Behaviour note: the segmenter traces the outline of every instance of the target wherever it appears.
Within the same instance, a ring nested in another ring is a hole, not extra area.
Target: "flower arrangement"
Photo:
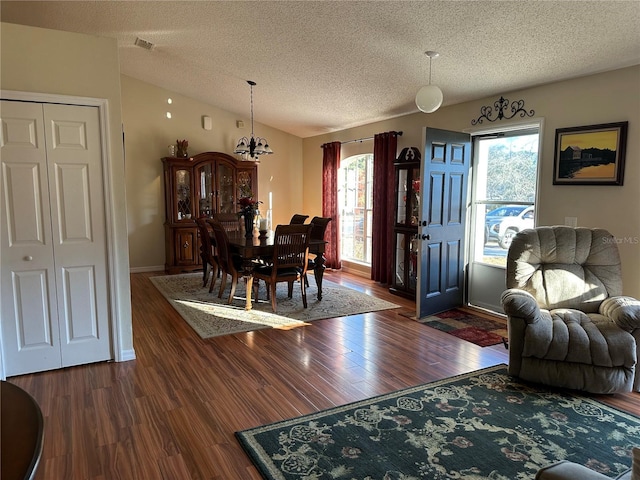
[[[238,204],[241,208],[237,215],[241,216],[249,214],[255,215],[259,204],[264,203],[255,199],[251,188],[247,185],[244,184],[239,186],[240,194]]]
[[[252,236],[255,225],[255,218],[258,212],[258,205],[263,202],[253,199],[253,193],[247,184],[240,184],[239,189],[240,193],[238,203],[240,210],[238,213],[238,217],[244,217],[245,231],[245,236],[248,237]]]

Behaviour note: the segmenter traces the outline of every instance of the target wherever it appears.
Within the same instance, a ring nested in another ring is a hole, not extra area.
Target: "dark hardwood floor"
[[[482,348],[423,325],[398,313],[401,309],[316,321],[309,325],[288,330],[264,330],[202,340],[171,307],[149,281],[150,274],[132,274],[133,334],[137,360],[120,363],[100,363],[17,377],[8,379],[31,393],[42,408],[46,426],[43,456],[36,480],[90,479],[101,480],[207,479],[226,480],[261,478],[235,439],[233,432],[493,365],[507,362],[507,353],[502,345]],[[327,279],[397,303],[406,309],[414,309],[414,304],[369,281],[343,273],[327,273]],[[640,394],[604,396],[606,402],[640,416]]]

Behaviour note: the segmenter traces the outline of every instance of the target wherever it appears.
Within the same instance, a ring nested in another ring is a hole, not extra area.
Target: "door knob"
[[[430,240],[430,238],[431,238],[429,234],[424,234],[421,236],[422,240]]]
[[[31,256],[26,256],[22,259],[25,261],[32,261],[33,259],[33,257]]]

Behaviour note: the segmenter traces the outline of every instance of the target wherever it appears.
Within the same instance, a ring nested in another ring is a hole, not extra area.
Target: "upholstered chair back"
[[[524,230],[514,237],[507,256],[506,287],[525,290],[534,296],[540,308],[548,309],[565,308],[573,308],[589,313],[597,312],[600,303],[608,297],[622,294],[621,266],[618,250],[613,236],[604,229],[577,228],[562,226],[550,226]]]

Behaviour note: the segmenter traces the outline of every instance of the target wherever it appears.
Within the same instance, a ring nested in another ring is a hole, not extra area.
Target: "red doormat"
[[[506,319],[503,320],[498,317],[493,317],[459,309],[454,309],[419,319],[418,321],[430,327],[440,330],[457,337],[483,347],[499,344],[506,340],[507,336],[507,328]],[[415,319],[415,315],[406,315],[411,318]]]

